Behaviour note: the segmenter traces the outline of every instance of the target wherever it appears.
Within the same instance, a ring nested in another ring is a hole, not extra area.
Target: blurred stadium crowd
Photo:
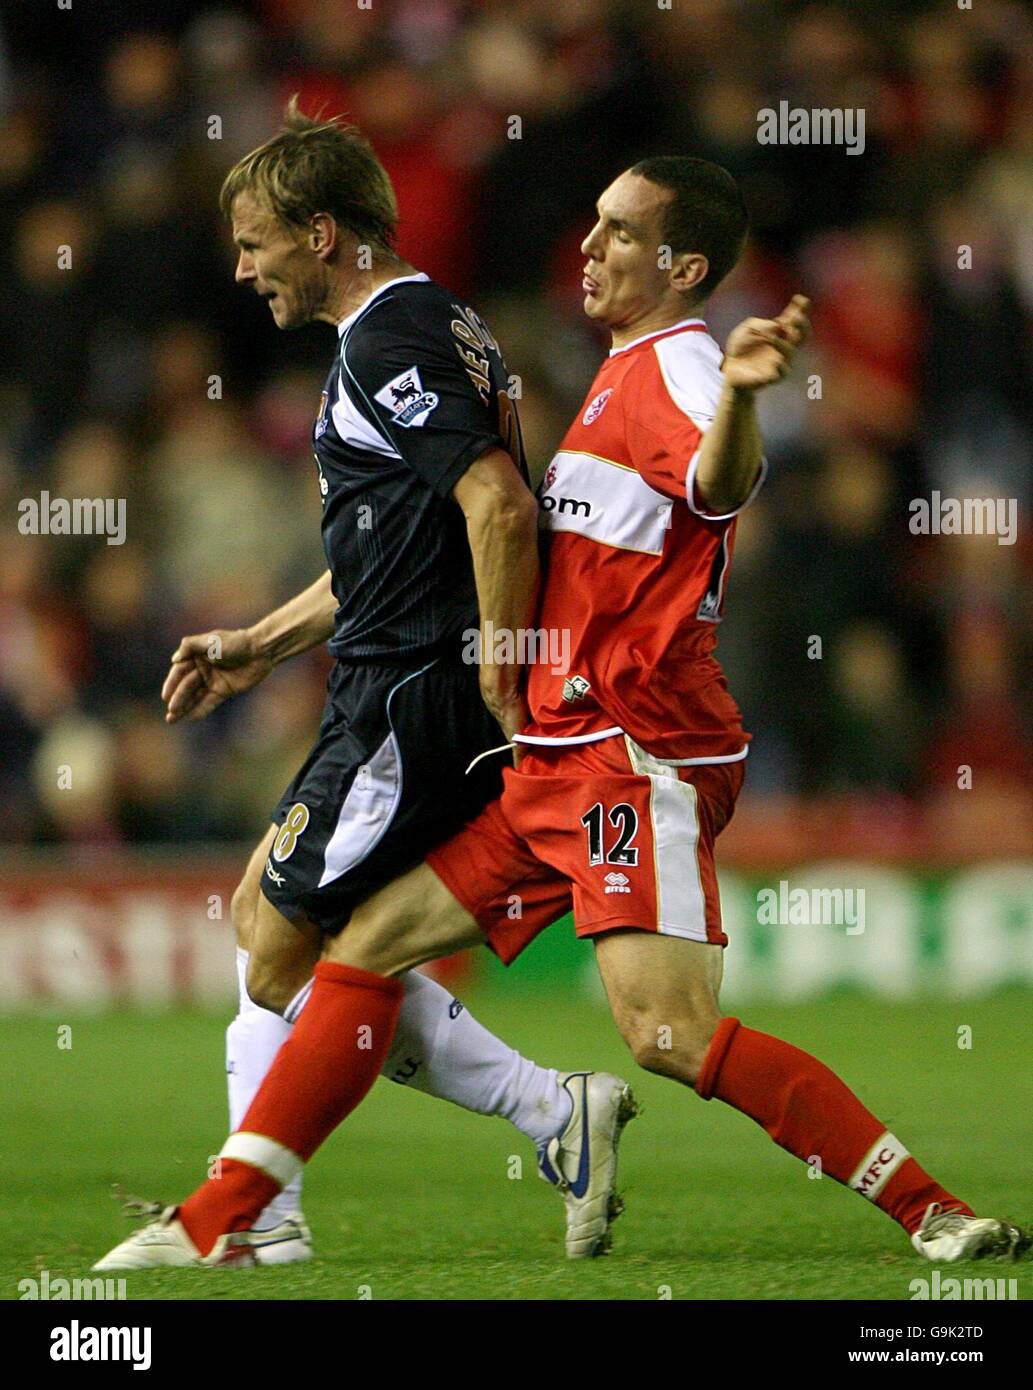
[[[0,837],[18,843],[101,844],[253,839],[308,746],[322,705],[323,657],[296,662],[204,724],[168,731],[157,695],[179,634],[249,623],[320,573],[317,490],[308,437],[334,341],[325,326],[279,336],[263,304],[233,285],[233,252],[217,209],[217,189],[230,162],[274,131],[286,97],[298,90],[305,109],[348,113],[372,140],[397,186],[405,258],[474,300],[493,326],[522,385],[521,411],[532,465],[540,471],[582,398],[604,346],[580,315],[580,244],[602,186],[644,153],[691,152],[719,160],[742,180],[755,222],[748,258],[713,301],[708,318],[719,341],[744,315],[776,313],[795,289],[815,299],[815,337],[795,380],[763,401],[772,479],[742,523],[720,651],[754,739],[744,805],[755,821],[808,814],[820,835],[847,826],[871,845],[922,833],[928,846],[1033,846],[1030,353],[1033,290],[1033,26],[1019,0],[980,0],[973,6],[695,0],[665,9],[649,0],[371,0],[231,0],[89,5],[7,5],[0,16],[0,481]],[[908,501],[936,490],[950,495],[1016,498],[1019,541],[910,535]],[[757,111],[784,99],[792,105],[864,107],[865,152],[757,144]],[[53,496],[126,498],[128,541],[19,535],[18,501],[47,489]],[[958,793],[959,766],[973,767],[973,791]],[[58,791],[58,767],[73,768],[73,788]]]

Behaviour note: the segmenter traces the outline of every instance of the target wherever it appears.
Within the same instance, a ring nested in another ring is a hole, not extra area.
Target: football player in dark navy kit
[[[227,1049],[232,1127],[237,1129],[260,1082],[308,997],[307,985],[283,1009],[282,980],[311,973],[326,937],[344,929],[355,906],[458,829],[500,791],[502,755],[473,761],[502,744],[528,720],[518,663],[494,660],[494,643],[482,643],[478,665],[461,658],[478,626],[516,633],[530,628],[538,584],[537,505],[528,487],[510,380],[498,344],[475,310],[398,258],[391,246],[397,215],[391,183],[369,146],[353,128],[303,117],[292,102],[283,131],[237,164],[226,179],[221,200],[240,254],[235,279],[268,301],[275,325],[285,330],[318,320],[335,326],[339,340],[312,430],[328,570],[310,588],[247,630],[208,632],[181,640],[163,690],[169,722],[201,719],[229,696],[255,686],[279,663],[328,640],[335,659],[317,742],[275,810],[233,900],[241,994]],[[407,979],[400,1034],[382,1072],[483,1113],[504,1114],[541,1148],[574,1124],[568,1075],[538,1067],[489,1034],[441,988],[420,974]],[[257,1257],[268,1263],[307,1258],[311,1242],[298,1209],[299,1186],[292,1183],[256,1224],[269,1235]]]
[[[482,699],[474,668],[460,660],[465,634],[479,625],[479,608],[498,625],[528,626],[537,572],[535,523],[506,369],[496,343],[474,311],[412,268],[397,264],[337,325],[340,344],[321,399],[313,440],[323,506],[322,532],[336,608],[330,650],[336,658],[320,740],[273,815],[282,830],[274,842],[262,883],[263,893],[285,917],[304,916],[327,932],[341,929],[353,903],[420,855],[421,847],[481,807],[499,784],[499,759],[486,759],[465,775],[471,760],[519,728],[522,702],[516,666],[484,667]],[[255,231],[246,195],[240,196],[235,226],[246,245]],[[238,277],[263,289],[254,253],[244,248]]]

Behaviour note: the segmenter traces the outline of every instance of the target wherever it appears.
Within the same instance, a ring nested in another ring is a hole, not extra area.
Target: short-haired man
[[[461,833],[359,908],[348,931],[331,941],[291,1049],[282,1050],[244,1122],[269,1145],[262,1167],[249,1154],[246,1135],[229,1137],[220,1182],[208,1182],[163,1222],[197,1261],[225,1249],[276,1189],[275,1164],[291,1175],[366,1092],[377,1072],[371,1060],[357,1059],[347,1040],[363,1022],[388,1046],[399,997],[398,973],[422,961],[485,940],[507,962],[573,901],[577,934],[591,939],[615,1020],[638,1063],[748,1114],[780,1145],[803,1160],[819,1154],[824,1172],[869,1199],[903,1226],[921,1255],[948,1260],[1015,1251],[1027,1238],[1006,1222],[980,1218],[921,1169],[898,1139],[817,1058],[721,1015],[718,999],[724,944],[713,858],[714,841],[733,812],[749,742],[712,650],[725,596],[737,514],[761,484],[764,471],[755,395],[784,377],[808,327],[808,302],[797,295],[776,320],[749,319],[731,332],[723,358],[696,311],[740,253],[748,221],[738,188],[726,171],[698,159],[658,158],[635,165],[605,190],[585,244],[585,311],[610,329],[613,346],[544,479],[539,498],[549,546],[540,624],[571,628],[572,673],[563,678],[536,664],[529,683],[530,725],[515,737],[526,749],[518,768],[505,771],[505,792]],[[523,917],[512,923],[501,908],[514,891],[523,897]],[[313,1071],[337,1038],[329,1083]]]
[[[370,147],[352,127],[306,118],[292,103],[282,132],[241,160],[226,177],[221,200],[240,254],[235,278],[264,298],[281,330],[320,320],[335,326],[339,339],[313,433],[328,571],[307,590],[248,630],[211,632],[182,639],[163,690],[169,721],[203,718],[228,696],[253,687],[279,663],[328,640],[335,661],[317,742],[278,805],[232,902],[238,940],[239,1012],[226,1034],[231,1126],[236,1129],[308,995],[301,986],[281,1016],[262,1006],[285,969],[308,977],[324,936],[344,928],[356,904],[476,814],[501,788],[499,758],[473,762],[527,720],[519,665],[487,658],[477,667],[462,658],[466,635],[481,623],[519,629],[530,619],[538,581],[536,507],[526,482],[519,427],[500,348],[476,311],[399,259],[391,247],[398,213],[389,179]],[[569,1254],[598,1254],[607,1225],[586,1209],[613,1201],[616,1140],[633,1107],[625,1082],[603,1073],[560,1073],[536,1065],[488,1033],[440,984],[415,973],[406,979],[398,1035],[378,1063],[386,1076],[471,1109],[509,1119],[539,1147],[566,1142],[577,1160],[590,1129],[595,1140],[584,1190],[566,1192]],[[253,1251],[261,1264],[306,1259],[312,1247],[295,1180],[257,1220]]]

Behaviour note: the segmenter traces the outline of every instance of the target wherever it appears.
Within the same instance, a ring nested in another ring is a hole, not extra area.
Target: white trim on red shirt
[[[706,324],[704,320],[699,318],[689,318],[667,327],[644,335],[618,348],[611,348],[608,355],[611,357],[623,352],[627,351],[652,338],[688,327],[701,327],[706,329]]]
[[[717,521],[729,520],[739,515],[755,498],[766,478],[768,471],[768,462],[766,456],[762,456],[760,467],[756,481],[746,499],[733,511],[722,514],[711,514],[696,504],[695,495],[696,473],[701,450],[697,449],[690,461],[686,476],[686,498],[690,510],[704,520]]]

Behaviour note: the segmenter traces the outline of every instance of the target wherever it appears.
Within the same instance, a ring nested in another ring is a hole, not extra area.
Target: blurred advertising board
[[[793,1001],[845,986],[892,999],[937,995],[970,996],[1010,985],[1033,987],[1033,860],[1009,859],[960,868],[924,868],[847,859],[816,859],[761,872],[754,867],[728,868],[720,873],[724,922],[731,944],[725,959],[725,997]],[[244,857],[222,857],[183,868],[181,856],[118,853],[77,861],[32,858],[0,875],[0,1009],[46,1005],[91,1008],[119,1005],[158,1007],[179,1003],[225,1006],[235,993],[234,943],[229,904]],[[575,939],[569,919],[547,931],[507,973],[487,952],[475,952],[443,963],[434,973],[456,985],[509,982],[510,987],[598,989],[591,948]]]

